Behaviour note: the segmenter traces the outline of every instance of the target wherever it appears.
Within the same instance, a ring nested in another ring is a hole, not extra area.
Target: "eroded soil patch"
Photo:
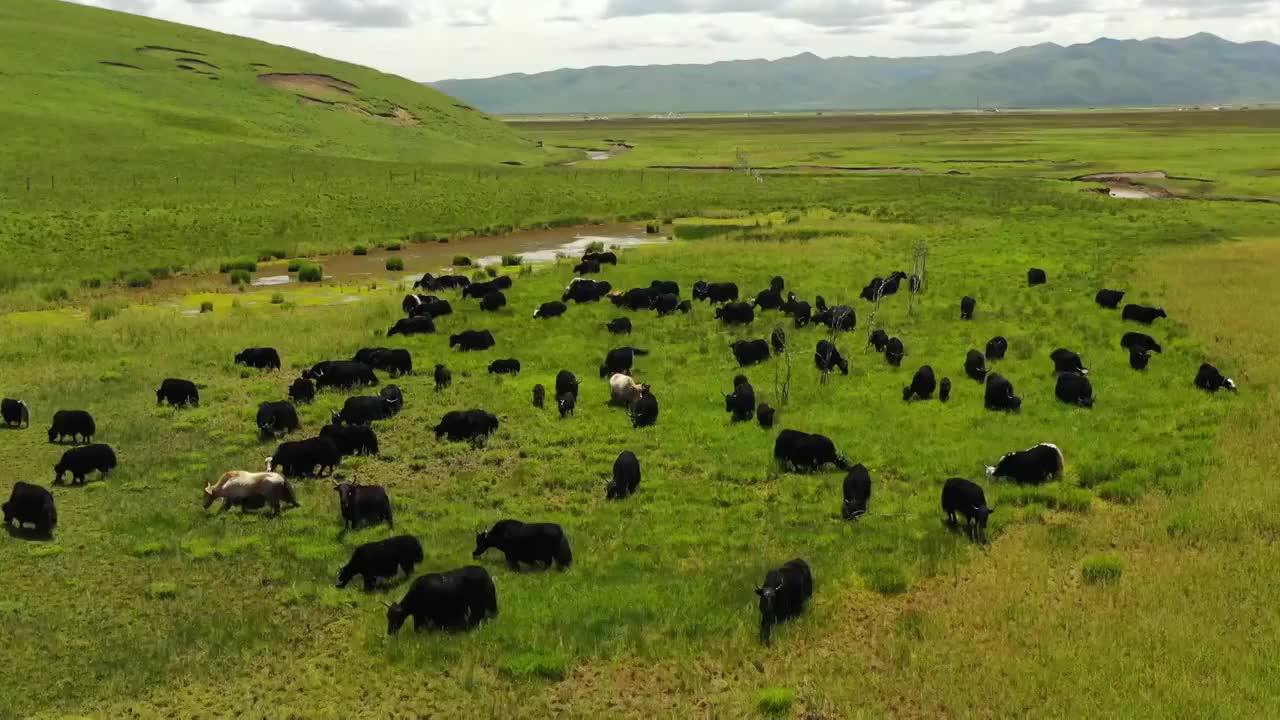
[[[110,61],[99,61],[99,64],[107,66],[136,70],[142,70],[143,68],[133,65],[125,63]]]
[[[259,75],[259,80],[272,87],[297,93],[314,95],[329,92],[335,92],[347,95],[351,95],[360,88],[356,85],[332,76],[320,74],[297,74],[270,73]]]

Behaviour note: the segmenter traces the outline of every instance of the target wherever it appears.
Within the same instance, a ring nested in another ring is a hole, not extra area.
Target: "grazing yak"
[[[390,404],[393,415],[399,414],[403,407],[404,398],[401,389],[395,384],[384,386],[379,392],[379,396]]]
[[[488,374],[502,374],[519,375],[521,368],[521,362],[517,359],[507,358],[509,359],[501,359],[493,361],[488,367]]]
[[[96,433],[96,425],[93,418],[88,412],[79,410],[62,410],[55,413],[51,426],[47,434],[49,443],[59,442],[69,436],[73,442],[90,442]]]
[[[884,279],[879,277],[875,277],[861,291],[859,297],[869,302],[875,302],[885,284]]]
[[[660,293],[652,288],[634,288],[623,293],[611,293],[609,297],[611,302],[614,306],[634,311],[646,310],[651,308],[654,300]]]
[[[674,281],[655,280],[650,283],[650,289],[654,291],[656,295],[669,294],[679,297],[680,293],[680,289],[678,283]]]
[[[268,461],[268,471],[274,471],[279,466],[286,477],[294,477],[317,476],[332,472],[341,461],[342,456],[334,442],[327,437],[322,436],[306,440],[282,443]]]
[[[567,370],[562,370],[557,374],[555,384],[556,396],[559,397],[565,394],[571,394],[576,397],[579,392],[579,382],[575,374]]]
[[[511,287],[511,281],[509,277],[504,276],[487,282],[474,283],[465,288],[462,294],[464,298],[468,297],[482,300],[491,293],[498,292]]]
[[[744,376],[740,376],[735,379],[733,394],[724,394],[726,412],[731,413],[733,422],[748,422],[753,419],[756,406],[754,389]]]
[[[778,310],[782,308],[784,302],[780,292],[770,289],[759,292],[753,302],[753,306],[762,310]]]
[[[827,308],[819,312],[814,318],[816,322],[836,331],[851,331],[855,329],[857,324],[856,312],[852,306],[842,305]]]
[[[611,320],[606,325],[607,330],[612,334],[618,335],[623,334],[630,334],[632,331],[632,324],[630,319],[625,317]]]
[[[454,631],[474,628],[489,618],[496,617],[498,613],[496,588],[488,572],[479,566],[469,566],[447,572],[426,574],[416,579],[400,602],[385,604],[387,608],[388,635],[397,634],[407,618],[413,617],[415,632],[432,628]]]
[[[1042,269],[1032,268],[1027,272],[1028,284],[1030,286],[1042,285],[1047,283],[1047,277],[1046,272]]]
[[[557,396],[557,406],[561,420],[573,415],[576,409],[577,393],[563,393]]]
[[[273,348],[248,348],[235,355],[234,362],[252,368],[264,370],[279,370],[281,366],[281,360],[277,351]]]
[[[533,389],[532,394],[532,402],[534,407],[540,409],[544,408],[545,404],[545,390],[544,386],[540,384],[536,384]]]
[[[977,540],[984,537],[990,514],[995,511],[987,505],[984,492],[979,485],[963,478],[950,478],[945,483],[942,492],[941,505],[949,523],[953,526],[957,524],[957,512],[966,518],[966,531],[971,540]]]
[[[376,456],[379,452],[379,443],[375,432],[371,427],[364,425],[347,425],[331,424],[323,427],[319,433],[319,437],[328,439],[337,449],[341,457],[364,455]]]
[[[601,273],[601,266],[599,262],[593,261],[583,261],[573,267],[573,274],[581,276],[581,275],[596,274]]]
[[[797,470],[818,470],[825,465],[831,464],[843,470],[848,470],[850,466],[847,460],[837,453],[833,442],[825,436],[792,430],[782,430],[775,441],[774,457],[780,465],[793,467]]]
[[[914,397],[924,401],[931,398],[937,387],[936,378],[933,368],[927,364],[917,370],[910,385],[903,388],[903,401],[909,401]]]
[[[1095,297],[1095,301],[1099,306],[1109,309],[1117,309],[1122,301],[1126,293],[1122,291],[1103,289],[1098,291]]]
[[[407,294],[402,301],[402,311],[407,315],[412,315],[414,309],[424,304],[439,299],[433,295],[411,294]]]
[[[1215,366],[1206,363],[1201,365],[1194,381],[1195,386],[1209,392],[1216,392],[1220,389],[1224,389],[1235,392],[1238,388],[1232,379],[1223,376]]]
[[[479,306],[482,311],[489,312],[496,312],[502,308],[507,306],[507,297],[500,291],[496,290],[485,295],[480,301]]]
[[[785,352],[786,348],[786,334],[782,327],[775,327],[770,336],[770,343],[775,354],[781,354]]]
[[[720,320],[726,325],[733,325],[738,324],[745,325],[750,324],[755,320],[754,309],[750,304],[738,302],[733,302],[718,307],[715,312],[715,318]]]
[[[848,375],[848,363],[833,342],[824,339],[817,343],[814,356],[815,365],[821,373],[828,373],[839,367],[842,374]]]
[[[199,407],[199,394],[197,386],[189,380],[168,378],[162,381],[160,388],[156,392],[157,406],[166,402],[175,408],[188,405]]]
[[[961,309],[961,320],[972,320],[976,309],[976,300],[971,297],[967,296],[962,299],[960,307]]]
[[[493,347],[496,343],[493,334],[488,330],[470,330],[450,336],[449,348],[457,347],[460,351],[482,351]]]
[[[629,412],[634,428],[655,426],[659,415],[659,404],[657,398],[652,393],[648,385],[640,387],[641,395],[632,405]]]
[[[756,419],[760,426],[765,429],[770,429],[774,427],[776,410],[766,403],[761,403],[756,409]]]
[[[28,406],[24,401],[6,398],[0,401],[0,418],[2,418],[5,425],[9,427],[29,427],[30,423],[30,415]]]
[[[291,401],[298,404],[307,404],[313,402],[316,394],[316,388],[314,384],[311,380],[304,378],[297,378],[291,385],[288,393]]]
[[[939,387],[939,400],[944,403],[948,402],[950,396],[952,385],[951,381],[949,377],[944,377],[941,381]]]
[[[374,591],[378,578],[394,578],[401,569],[407,577],[412,577],[415,566],[423,561],[424,556],[421,544],[414,536],[402,535],[382,540],[360,545],[353,552],[350,560],[338,573],[335,587],[340,589],[345,588],[356,575],[362,576],[365,592]]]
[[[340,511],[344,521],[344,529],[358,529],[362,527],[376,525],[385,521],[389,528],[394,528],[391,503],[384,487],[375,485],[362,485],[356,480],[338,483],[335,479],[334,488],[338,495],[340,504]]]
[[[1062,402],[1086,408],[1092,408],[1094,404],[1093,389],[1087,376],[1075,373],[1064,373],[1058,376],[1055,392],[1057,398]]]
[[[733,354],[740,367],[747,367],[767,361],[770,357],[769,343],[762,339],[733,341],[730,346]]]
[[[842,517],[846,520],[855,519],[867,513],[867,506],[871,496],[872,486],[871,477],[866,467],[860,463],[850,468],[843,482],[843,492]]]
[[[1076,353],[1064,348],[1058,348],[1049,355],[1054,364],[1056,373],[1073,373],[1083,375],[1088,375],[1088,369],[1084,367],[1081,357]]]
[[[992,373],[987,376],[984,397],[984,404],[987,410],[1004,411],[1016,411],[1020,409],[1022,400],[1015,395],[1012,383],[997,373]]]
[[[279,437],[287,433],[300,431],[301,427],[296,410],[291,403],[283,401],[277,402],[265,402],[260,404],[256,416],[256,425],[262,438]]]
[[[995,465],[986,468],[986,477],[1010,479],[1019,484],[1040,484],[1050,479],[1061,477],[1065,467],[1064,457],[1057,445],[1042,443],[1026,450],[1007,453]]]
[[[641,480],[641,469],[636,455],[629,450],[621,453],[615,461],[612,471],[613,480],[608,483],[606,490],[606,500],[620,500],[625,499],[637,491]]]
[[[785,281],[783,277],[779,276],[774,276],[770,281],[770,290],[780,293],[785,289]]]
[[[583,278],[575,278],[566,288],[562,297],[562,302],[572,301],[579,304],[597,302],[607,296],[613,291],[610,283],[606,281],[596,281]]]
[[[438,392],[451,386],[452,379],[452,375],[449,369],[444,364],[436,364],[434,369],[433,376],[436,391]]]
[[[677,305],[677,310],[683,314],[688,315],[692,310],[692,302],[688,300],[683,300]]]
[[[541,304],[537,310],[533,313],[533,318],[538,319],[549,319],[559,317],[565,314],[567,307],[563,302],[557,301],[549,301]]]
[[[1162,308],[1158,308],[1134,304],[1127,304],[1122,311],[1122,320],[1133,321],[1148,325],[1152,324],[1158,319],[1163,318],[1167,318],[1167,314]]]
[[[359,350],[353,358],[353,362],[362,363],[378,370],[385,371],[393,378],[413,374],[413,363],[410,351],[403,349],[373,348]]]
[[[618,259],[615,252],[609,251],[607,252],[592,252],[584,253],[582,260],[590,262],[596,262],[602,265],[607,264],[617,266]]]
[[[701,301],[709,301],[713,304],[720,304],[739,300],[739,287],[734,283],[709,283],[700,280],[694,284],[692,292],[693,299]]]
[[[363,396],[348,398],[340,411],[332,414],[331,422],[336,425],[349,425],[370,426],[373,422],[389,419],[399,412],[399,406],[394,397],[390,397],[378,396]]]
[[[465,441],[478,442],[498,431],[500,423],[496,416],[483,410],[474,409],[462,411],[451,411],[445,414],[440,423],[433,429],[437,440],[443,438],[453,441]]]
[[[651,305],[651,309],[655,310],[659,317],[663,317],[668,316],[674,313],[679,309],[680,301],[677,295],[667,293],[655,296],[652,301]]]
[[[997,336],[988,341],[986,346],[985,357],[987,361],[1003,360],[1007,354],[1008,348],[1008,340],[1002,336]]]
[[[504,553],[508,567],[519,571],[521,564],[538,565],[549,568],[554,564],[561,569],[568,569],[572,563],[572,552],[567,538],[559,525],[551,523],[527,523],[510,519],[498,521],[488,532],[481,532],[476,535],[476,545],[472,559],[479,559],[489,548],[495,548]]]
[[[813,319],[813,312],[811,306],[807,301],[797,300],[793,300],[783,307],[783,313],[794,318],[794,326],[797,328],[802,328],[808,325]]]
[[[809,566],[803,559],[793,559],[778,568],[768,571],[763,584],[756,587],[755,591],[759,598],[759,607],[761,616],[760,641],[767,646],[771,641],[771,631],[774,626],[798,616],[813,593],[813,580]]]
[[[315,381],[317,389],[333,388],[344,390],[362,386],[367,387],[377,386],[379,382],[372,367],[363,363],[348,361],[322,361],[302,373],[302,378]]]
[[[985,382],[988,372],[985,362],[984,355],[976,350],[968,351],[964,365],[966,375],[977,382],[981,383]]]
[[[207,510],[216,500],[221,499],[223,503],[219,512],[224,513],[234,506],[240,506],[242,510],[265,505],[271,505],[273,515],[279,515],[282,503],[287,503],[293,508],[299,507],[293,488],[282,475],[272,472],[255,473],[244,471],[231,471],[226,473],[215,483],[208,484],[204,490],[203,508]]]
[[[1150,353],[1144,349],[1136,348],[1130,350],[1129,363],[1132,369],[1140,371],[1147,369],[1150,359]]]
[[[104,443],[72,448],[66,451],[54,468],[55,474],[54,485],[62,485],[64,474],[71,473],[73,484],[85,484],[89,472],[98,471],[103,478],[117,466],[117,458],[112,448]]]
[[[1142,333],[1132,332],[1128,332],[1122,338],[1120,342],[1121,347],[1131,352],[1140,351],[1147,353],[1162,353],[1162,347],[1155,339],[1148,335]]]
[[[872,346],[879,353],[884,353],[889,343],[889,335],[882,329],[877,329],[871,333],[868,340],[868,344]]]
[[[448,275],[439,277],[435,277],[430,273],[426,273],[422,278],[414,283],[413,289],[424,289],[429,291],[452,290],[464,290],[471,284],[471,280],[467,277],[463,275]]]
[[[16,523],[19,529],[26,524],[34,525],[37,532],[44,536],[50,536],[57,523],[56,507],[52,493],[45,488],[17,480],[12,488],[9,500],[0,506],[6,528]]]
[[[900,367],[902,360],[905,355],[905,349],[901,340],[896,337],[891,337],[886,346],[884,353],[886,360],[891,366]]]
[[[405,312],[410,317],[428,317],[433,319],[444,316],[453,315],[452,305],[448,301],[432,296],[408,296],[405,301],[407,306],[409,298],[414,298],[419,301],[410,307],[406,307]]]
[[[643,357],[649,355],[649,350],[631,347],[621,347],[609,351],[599,369],[599,378],[610,378],[615,374],[625,374],[630,373],[633,367],[635,357]]]

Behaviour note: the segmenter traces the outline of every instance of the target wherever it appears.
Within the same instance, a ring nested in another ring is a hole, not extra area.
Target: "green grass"
[[[257,271],[257,261],[252,258],[241,258],[220,263],[219,272],[224,273],[229,273],[238,270],[251,273]]]
[[[251,283],[252,277],[249,271],[240,269],[230,271],[230,283],[233,285],[246,285]]]
[[[1102,555],[1086,558],[1082,565],[1082,577],[1085,583],[1093,585],[1104,584],[1115,584],[1119,582],[1123,573],[1124,563],[1122,559],[1113,555]]]
[[[759,691],[756,700],[757,707],[761,713],[767,716],[780,716],[786,713],[792,706],[796,699],[794,690],[784,688],[770,688]]]
[[[501,264],[505,267],[519,267],[523,262],[523,258],[519,255],[503,255],[501,258]]]
[[[386,258],[385,265],[386,270],[396,272],[403,271],[405,266],[403,259],[396,257]]]
[[[357,256],[364,256],[368,254],[368,250],[366,246],[362,245],[356,245],[352,253]]]
[[[319,282],[323,280],[323,268],[316,264],[305,264],[298,269],[298,282],[309,283]]]

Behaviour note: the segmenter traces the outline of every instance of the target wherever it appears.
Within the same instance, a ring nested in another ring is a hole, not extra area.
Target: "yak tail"
[[[572,562],[572,552],[567,537],[562,535],[559,541],[558,547],[555,556],[556,563],[562,568],[567,568],[571,566]]]
[[[636,348],[632,348],[633,354],[637,356],[647,356],[650,354],[648,350],[644,349]]]

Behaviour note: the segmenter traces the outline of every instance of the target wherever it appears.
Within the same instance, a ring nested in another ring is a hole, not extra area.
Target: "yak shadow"
[[[15,526],[10,523],[5,523],[5,532],[12,538],[32,542],[51,542],[53,539],[53,532],[43,532],[36,528],[23,526]]]
[[[952,521],[945,518],[942,521],[943,526],[952,534],[961,536],[975,544],[986,545],[989,541],[986,535],[982,530],[975,528],[974,532],[970,533],[967,523],[960,520]]]
[[[9,431],[22,431],[29,430],[29,427],[14,426],[4,423],[0,425],[0,432]]]

